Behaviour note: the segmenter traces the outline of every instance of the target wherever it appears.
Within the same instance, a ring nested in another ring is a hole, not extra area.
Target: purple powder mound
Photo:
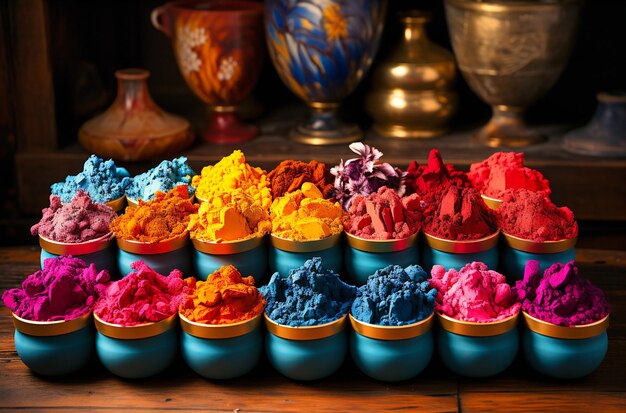
[[[103,236],[110,232],[109,225],[117,215],[111,208],[105,205],[93,203],[87,191],[79,190],[70,203],[63,204],[59,196],[50,195],[50,207],[42,210],[42,219],[31,228],[31,235],[39,235],[54,241],[66,243],[79,243],[89,241]]]
[[[600,320],[609,314],[610,308],[602,290],[595,286],[588,280],[584,279],[578,275],[578,270],[573,261],[566,264],[558,263],[552,265],[542,275],[539,262],[532,260],[527,262],[523,280],[517,281],[515,291],[524,311],[536,318],[554,324],[564,326],[573,326],[589,324]]]
[[[23,282],[21,288],[16,288],[5,291],[2,296],[3,303],[14,313],[20,317],[33,321],[49,321],[72,320],[92,311],[96,299],[105,288],[103,284],[108,282],[110,278],[109,274],[106,270],[98,271],[94,264],[87,266],[83,260],[69,256],[62,256],[58,258],[49,258],[44,261],[44,268],[28,276]]]

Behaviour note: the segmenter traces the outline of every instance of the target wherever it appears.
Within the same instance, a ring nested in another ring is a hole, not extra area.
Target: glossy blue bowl
[[[300,267],[308,260],[314,257],[320,257],[326,269],[338,274],[341,273],[343,262],[342,258],[343,254],[340,245],[341,234],[337,234],[321,240],[307,241],[295,241],[282,238],[272,235],[270,236],[271,244],[269,251],[269,265],[270,273],[278,272],[284,277],[288,276],[290,270]]]
[[[355,285],[359,286],[367,283],[367,278],[378,270],[389,265],[398,265],[404,268],[411,265],[419,264],[419,251],[417,247],[417,233],[405,239],[391,240],[373,240],[365,239],[346,233],[348,245],[345,250],[345,263],[347,274]]]
[[[494,323],[471,323],[457,320],[438,314],[441,327],[438,334],[438,350],[442,360],[448,369],[458,374],[470,377],[487,377],[496,375],[507,369],[513,362],[518,352],[519,344],[519,335],[516,327],[518,315]]]
[[[190,276],[192,270],[191,257],[191,253],[188,243],[189,240],[187,232],[177,238],[153,244],[144,243],[130,240],[117,239],[118,249],[118,268],[122,278],[134,271],[130,265],[134,262],[141,260],[145,262],[148,266],[157,272],[164,275],[168,275],[172,270],[177,269],[183,272],[184,276]]]
[[[576,238],[555,241],[535,242],[537,241],[526,240],[503,233],[506,244],[502,249],[502,261],[503,272],[510,282],[523,279],[524,271],[528,260],[536,260],[540,262],[541,271],[544,271],[553,264],[558,263],[566,263],[575,260],[575,250]]]
[[[211,379],[229,379],[241,376],[252,370],[257,364],[261,358],[263,346],[263,338],[260,329],[261,315],[249,320],[233,324],[209,325],[190,321],[181,314],[179,315],[183,332],[180,341],[183,358],[190,368],[203,377]]]
[[[263,237],[240,241],[224,242],[210,242],[191,238],[194,247],[193,258],[193,264],[197,279],[205,281],[209,275],[224,266],[232,265],[236,267],[242,275],[247,276],[253,275],[257,285],[259,285],[264,282],[267,274],[267,249]]]
[[[467,264],[475,261],[484,263],[491,269],[496,269],[499,262],[498,245],[499,231],[489,236],[478,240],[465,241],[455,241],[438,238],[428,234],[424,234],[426,240],[423,253],[423,268],[429,273],[434,265],[442,265],[446,270],[453,269],[459,270]]]
[[[15,328],[14,340],[17,353],[26,366],[36,373],[51,376],[68,374],[78,371],[90,361],[94,348],[94,331],[91,319],[91,312],[81,317],[68,321],[39,322],[22,319],[13,313],[13,319]]]
[[[361,322],[350,315],[350,319],[353,329],[350,340],[350,348],[352,357],[355,363],[362,372],[375,379],[383,381],[392,382],[407,380],[416,376],[423,371],[430,361],[433,355],[434,341],[431,329],[434,319],[433,315],[424,320],[410,325],[395,327],[380,326]]]
[[[94,264],[98,270],[108,270],[114,278],[117,273],[115,245],[112,234],[108,234],[96,239],[82,243],[61,243],[39,236],[39,242],[41,247],[40,260],[40,265],[43,270],[44,260],[50,258],[57,258],[64,255],[71,255],[84,261],[87,265]]]
[[[275,369],[288,378],[305,381],[316,380],[330,376],[339,369],[346,357],[348,339],[344,328],[347,315],[328,324],[306,327],[291,327],[278,324],[271,320],[265,315],[267,330],[265,341],[267,357]]]
[[[598,322],[582,326],[570,327],[563,327],[541,321],[523,312],[526,325],[523,334],[522,344],[525,357],[529,364],[537,371],[547,376],[562,379],[570,379],[583,377],[591,373],[599,367],[605,357],[608,347],[608,337],[606,331],[608,324],[608,316]]]
[[[94,315],[95,324],[98,331],[96,338],[96,351],[100,360],[105,367],[114,374],[120,377],[133,379],[150,377],[163,371],[171,364],[175,357],[177,352],[178,333],[177,328],[177,313],[172,316],[159,322],[127,327],[111,324],[103,321]]]

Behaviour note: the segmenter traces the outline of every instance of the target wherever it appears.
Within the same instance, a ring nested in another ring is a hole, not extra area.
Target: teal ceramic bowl
[[[405,239],[389,240],[375,240],[365,239],[346,233],[346,236],[348,245],[345,250],[345,263],[347,274],[355,285],[359,286],[365,284],[369,276],[377,271],[390,265],[398,265],[404,268],[411,265],[419,264],[419,251],[417,247],[417,233]]]
[[[161,242],[151,244],[131,240],[117,239],[118,250],[118,268],[122,278],[134,271],[130,266],[133,262],[141,260],[145,262],[149,267],[161,274],[166,275],[175,269],[179,269],[186,276],[191,274],[191,253],[188,245],[190,240],[187,232],[178,237]]]
[[[270,273],[278,272],[284,277],[288,276],[290,270],[301,266],[308,260],[314,257],[320,257],[326,269],[338,274],[341,273],[343,263],[342,256],[343,256],[340,244],[341,238],[341,233],[320,240],[306,241],[294,241],[272,235],[270,236],[271,244],[269,251],[269,265]]]
[[[361,322],[350,315],[350,321],[353,328],[350,339],[350,349],[353,360],[360,370],[367,375],[375,379],[388,382],[393,382],[407,380],[416,376],[423,371],[430,361],[433,355],[434,341],[431,330],[435,316],[431,314],[427,319],[409,325],[393,327],[389,326],[382,326]]]
[[[510,282],[523,279],[524,271],[528,260],[536,260],[540,262],[541,271],[544,271],[554,263],[566,263],[575,260],[575,246],[577,239],[576,237],[557,241],[551,241],[539,242],[527,240],[504,233],[505,245],[502,251],[502,265],[504,274]]]
[[[524,354],[526,359],[533,369],[547,376],[562,379],[571,379],[583,377],[591,373],[599,367],[605,357],[608,347],[608,337],[606,332],[609,322],[609,316],[591,324],[569,327],[560,326],[542,321],[523,312],[524,321],[526,326],[523,332],[523,338],[522,342]]]
[[[90,361],[94,351],[94,331],[91,319],[91,312],[70,321],[63,321],[41,322],[26,320],[13,314],[13,320],[15,328],[14,340],[17,353],[25,365],[34,372],[42,375],[53,376],[68,374],[78,371]]]
[[[261,284],[265,281],[267,270],[267,250],[264,237],[260,237],[240,241],[216,242],[207,241],[191,238],[194,249],[193,256],[193,264],[197,279],[206,280],[209,275],[224,266],[231,265],[235,266],[243,276],[247,276],[252,275],[257,285]]]
[[[446,270],[453,269],[459,270],[467,264],[476,261],[485,263],[491,269],[497,269],[499,262],[498,246],[499,231],[487,237],[475,240],[467,241],[459,241],[447,240],[424,233],[426,242],[424,246],[423,257],[423,267],[428,273],[432,269],[433,265],[442,265]]]
[[[346,357],[348,339],[344,328],[347,316],[323,325],[303,327],[292,327],[279,324],[273,321],[265,313],[265,322],[267,329],[265,341],[267,357],[275,369],[285,376],[292,379],[306,381],[322,379],[331,375],[340,368]]]
[[[519,337],[517,327],[518,315],[513,316],[496,322],[488,323],[474,323],[456,320],[441,314],[437,314],[441,327],[438,334],[438,350],[442,360],[447,368],[460,375],[471,377],[487,377],[496,375],[507,369],[514,360],[518,352],[519,344]]]
[[[57,242],[41,236],[39,236],[39,243],[41,248],[40,259],[40,265],[43,270],[44,259],[53,258],[57,258],[64,255],[71,255],[84,261],[87,265],[94,264],[98,270],[108,270],[114,278],[117,273],[115,245],[113,241],[113,234],[110,233],[96,239],[81,243],[65,243]]]
[[[96,339],[96,352],[103,365],[111,372],[120,377],[132,379],[144,378],[156,375],[166,369],[176,357],[178,337],[177,327],[178,315],[176,314],[156,323],[149,323],[126,327],[105,322],[94,314],[94,319],[97,330]]]
[[[261,358],[263,346],[263,338],[260,329],[262,315],[242,322],[232,324],[210,325],[191,321],[180,314],[182,333],[180,342],[183,358],[190,368],[203,377],[211,379],[229,379],[241,376],[252,370],[257,364]]]

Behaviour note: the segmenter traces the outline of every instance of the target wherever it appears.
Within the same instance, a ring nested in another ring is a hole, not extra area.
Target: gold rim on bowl
[[[271,244],[278,249],[290,252],[303,253],[314,252],[328,249],[338,245],[342,232],[331,235],[325,238],[319,240],[301,241],[297,241],[284,238],[271,234],[270,235]]]
[[[496,232],[486,237],[474,240],[448,240],[424,233],[427,242],[430,247],[436,250],[449,253],[460,254],[467,254],[483,252],[493,248],[497,246],[500,231],[499,228]]]
[[[345,232],[347,239],[348,245],[353,248],[362,251],[376,253],[382,253],[397,252],[405,250],[416,245],[417,236],[417,232],[409,237],[401,239],[377,240],[358,237],[347,232]]]
[[[92,240],[80,243],[63,243],[52,240],[39,235],[39,244],[42,249],[49,253],[56,255],[84,255],[94,253],[106,249],[111,245],[113,238],[113,233],[110,232],[102,236]]]
[[[310,326],[290,326],[279,324],[272,320],[264,311],[265,324],[269,332],[278,337],[290,340],[302,341],[322,339],[332,336],[342,331],[344,327],[347,318],[347,314],[336,320],[325,324]]]
[[[179,316],[181,323],[181,327],[183,331],[195,337],[207,339],[224,339],[242,336],[251,332],[258,328],[260,324],[262,316],[260,314],[250,319],[235,323],[229,324],[208,324],[191,321],[179,312]]]
[[[174,238],[155,243],[149,243],[132,240],[128,240],[119,238],[117,240],[117,244],[120,249],[130,253],[148,255],[167,253],[180,249],[186,246],[189,240],[188,233],[186,230],[184,233]]]
[[[500,335],[508,332],[516,327],[519,313],[499,321],[482,323],[476,322],[471,322],[454,319],[441,313],[437,313],[437,317],[443,329],[452,333],[466,336],[477,337],[484,337]]]
[[[485,195],[481,194],[481,196],[484,202],[489,208],[493,210],[497,210],[499,209],[503,202],[501,199],[492,198]]]
[[[415,323],[401,326],[384,326],[367,323],[356,319],[350,314],[350,322],[354,330],[361,335],[374,339],[391,341],[392,340],[401,340],[410,339],[421,335],[429,331],[432,327],[434,319],[434,313],[428,317]]]
[[[123,194],[122,196],[116,199],[107,202],[104,204],[108,206],[112,209],[117,213],[123,210],[125,206],[127,197]]]
[[[77,331],[89,325],[90,324],[92,312],[90,311],[81,316],[70,320],[48,321],[33,321],[22,318],[13,313],[12,312],[14,328],[24,334],[33,336],[44,337],[55,336],[67,334]]]
[[[96,328],[102,334],[108,337],[125,340],[149,338],[150,337],[156,336],[176,327],[178,313],[175,313],[162,321],[145,323],[131,326],[124,326],[107,322],[103,320],[94,313],[94,320]]]
[[[609,315],[593,323],[583,325],[571,326],[561,326],[538,319],[525,312],[522,312],[525,324],[533,332],[549,337],[561,339],[584,339],[594,337],[606,331],[609,325]]]
[[[195,250],[208,254],[215,255],[226,255],[246,252],[262,245],[264,241],[264,236],[256,237],[243,240],[216,242],[193,238],[191,240]]]
[[[503,232],[504,237],[507,245],[516,250],[537,254],[558,253],[574,248],[578,238],[576,237],[554,241],[545,241],[541,242],[520,238]]]

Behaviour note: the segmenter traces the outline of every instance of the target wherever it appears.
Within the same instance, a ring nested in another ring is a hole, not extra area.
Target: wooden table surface
[[[499,376],[487,379],[469,379],[456,376],[444,368],[436,355],[426,370],[415,379],[397,384],[388,384],[375,381],[361,374],[350,360],[332,377],[312,383],[295,382],[278,375],[265,360],[245,377],[228,381],[211,381],[198,376],[188,368],[180,357],[165,373],[153,378],[135,381],[124,380],[111,375],[96,361],[81,373],[61,378],[47,378],[34,375],[22,363],[15,351],[10,313],[4,306],[0,311],[0,410],[74,411],[78,410],[101,411],[191,410],[239,412],[362,411],[418,411],[426,412],[553,411],[626,412],[626,251],[578,250],[578,258],[583,275],[605,290],[612,307],[608,355],[598,370],[583,379],[564,381],[550,379],[534,373],[519,357],[511,368]],[[17,286],[25,276],[38,268],[38,250],[32,247],[0,248],[0,290]]]

